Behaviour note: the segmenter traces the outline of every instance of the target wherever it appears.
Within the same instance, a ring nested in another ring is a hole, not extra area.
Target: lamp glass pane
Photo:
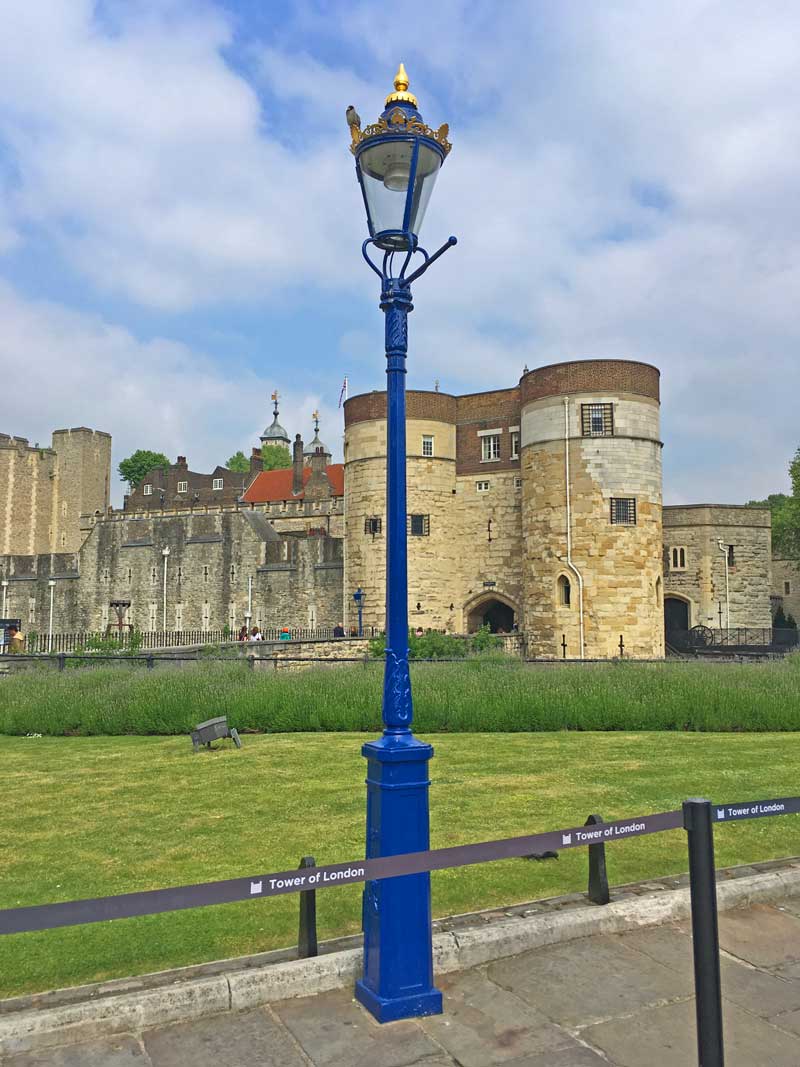
[[[413,148],[413,142],[397,140],[389,142],[381,142],[364,150],[359,156],[363,185],[372,229],[376,233],[391,230],[402,230],[405,210],[408,181]]]
[[[409,225],[411,232],[418,236],[421,228],[425,213],[441,164],[441,157],[436,151],[420,143],[417,165],[415,185],[413,192]]]

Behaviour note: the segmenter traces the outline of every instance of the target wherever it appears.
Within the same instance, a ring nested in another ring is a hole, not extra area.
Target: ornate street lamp
[[[358,618],[358,634],[359,638],[363,637],[363,602],[365,595],[360,586],[352,596],[357,608]]]
[[[418,245],[419,231],[438,171],[450,150],[447,124],[434,131],[422,121],[402,63],[379,121],[363,129],[354,108],[346,109],[358,179],[362,190],[370,236],[361,246],[365,260],[381,279],[380,307],[386,315],[385,326],[387,369],[387,502],[386,643],[383,706],[384,736],[361,749],[368,762],[366,854],[369,858],[428,850],[429,846],[428,764],[434,749],[413,736],[411,728],[413,713],[408,658],[405,387],[408,313],[413,309],[410,285],[457,240],[453,237],[432,256]],[[364,974],[356,985],[356,997],[380,1022],[438,1013],[442,1010],[441,992],[433,986],[430,876],[426,873],[366,883],[363,902]],[[369,255],[370,246],[384,253],[378,264]],[[407,274],[416,253],[422,255],[422,263]]]

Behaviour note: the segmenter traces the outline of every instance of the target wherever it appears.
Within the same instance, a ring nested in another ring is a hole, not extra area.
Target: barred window
[[[512,430],[510,433],[510,459],[519,459],[519,454],[520,432]]]
[[[789,581],[784,581],[784,594],[788,596],[791,592],[791,585]]]
[[[561,606],[566,607],[571,607],[571,585],[569,580],[565,575],[561,575],[558,579],[557,585],[558,587],[558,601]]]
[[[613,414],[613,405],[609,403],[590,403],[581,405],[582,436],[610,436],[614,435]]]
[[[373,538],[377,535],[381,533],[382,525],[382,518],[375,516],[366,517],[364,523],[364,533],[372,536]]]
[[[522,477],[515,477],[514,482],[514,490],[522,490]]]
[[[611,498],[610,507],[610,520],[612,524],[629,525],[636,525],[636,503],[635,498]]]
[[[735,566],[735,554],[734,550],[735,546],[731,544],[727,546],[727,561],[729,567]]]
[[[410,514],[408,517],[408,533],[413,536],[429,536],[430,532],[430,526],[429,515],[417,514]]]

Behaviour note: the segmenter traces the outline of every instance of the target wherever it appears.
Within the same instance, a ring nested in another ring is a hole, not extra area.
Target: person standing
[[[258,642],[263,641],[263,637],[258,627],[254,626],[252,630],[250,638],[250,642]]]
[[[13,654],[19,654],[24,652],[25,637],[19,629],[15,626],[11,626],[8,631],[9,639],[9,652]]]

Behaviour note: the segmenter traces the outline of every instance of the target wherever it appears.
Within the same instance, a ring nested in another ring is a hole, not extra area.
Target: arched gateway
[[[516,619],[515,609],[509,601],[498,595],[493,594],[484,596],[467,608],[467,630],[471,633],[475,632],[485,625],[489,626],[492,633],[512,632]]]

